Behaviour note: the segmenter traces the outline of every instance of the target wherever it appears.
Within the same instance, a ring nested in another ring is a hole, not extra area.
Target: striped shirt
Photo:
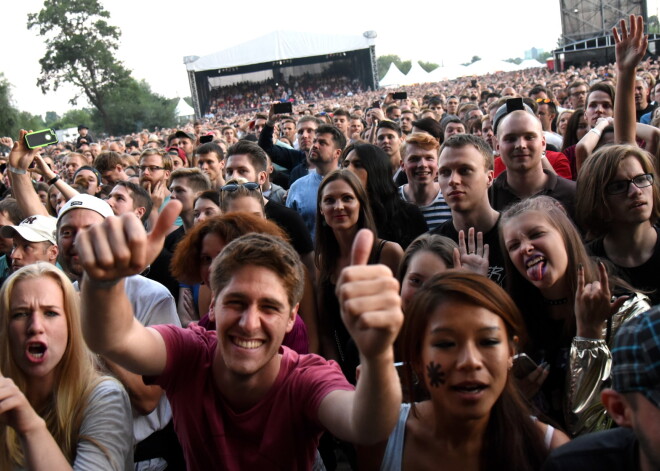
[[[417,205],[426,221],[429,231],[431,231],[444,222],[451,218],[451,210],[444,198],[441,191],[439,190],[437,195],[433,202],[428,205],[424,206]],[[413,201],[409,201],[405,195],[404,188],[408,185],[403,185],[399,187],[399,195],[401,199],[412,204],[417,204]]]

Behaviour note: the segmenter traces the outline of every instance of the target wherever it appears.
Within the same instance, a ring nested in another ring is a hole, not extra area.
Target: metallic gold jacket
[[[566,399],[568,403],[564,409],[567,413],[566,422],[570,434],[575,436],[600,430],[611,428],[613,420],[608,416],[600,399],[600,393],[602,389],[609,386],[612,357],[609,347],[613,344],[614,337],[621,325],[631,319],[650,309],[650,301],[648,297],[639,293],[634,293],[609,320],[602,331],[604,339],[598,340],[575,337],[572,341],[568,374],[568,393]]]

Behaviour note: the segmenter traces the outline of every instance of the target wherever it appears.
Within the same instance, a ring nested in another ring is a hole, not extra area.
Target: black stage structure
[[[378,82],[378,76],[374,40],[376,35],[373,31],[354,36],[329,35],[278,31],[247,42],[204,57],[186,56],[184,60],[188,75],[192,100],[197,118],[201,117],[209,108],[212,90],[237,83],[289,79],[330,70],[344,73],[351,78],[359,80],[364,89],[375,89]]]
[[[591,61],[591,64],[604,65],[614,62],[614,42],[611,32],[612,27],[618,24],[619,20],[623,18],[627,19],[631,15],[641,15],[646,25],[648,21],[646,0],[560,0],[562,28],[562,36],[560,40],[560,47],[553,51],[555,70],[562,71],[571,66],[580,67]],[[654,34],[649,36],[649,48],[648,52],[652,55],[657,55],[660,37]]]

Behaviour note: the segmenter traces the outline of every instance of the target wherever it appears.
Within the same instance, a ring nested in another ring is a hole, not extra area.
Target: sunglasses
[[[553,101],[547,98],[538,98],[535,100],[537,104],[538,103],[547,104],[552,102]]]
[[[242,184],[234,183],[226,184],[220,188],[220,191],[233,192],[237,191],[241,187],[243,187],[250,191],[254,191],[255,190],[260,189],[260,184],[253,182],[240,183]]]

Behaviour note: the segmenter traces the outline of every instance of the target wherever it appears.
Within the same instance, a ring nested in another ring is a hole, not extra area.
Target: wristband
[[[48,185],[52,185],[56,183],[60,178],[60,176],[58,175],[54,175],[56,176],[49,180],[47,182]]]
[[[593,128],[588,132],[592,132],[594,133],[598,136],[600,137],[602,136],[602,132],[599,130],[595,128]]]
[[[8,165],[8,167],[9,171],[15,174],[21,175],[25,175],[27,172],[26,170],[22,169],[16,168],[10,165]]]

